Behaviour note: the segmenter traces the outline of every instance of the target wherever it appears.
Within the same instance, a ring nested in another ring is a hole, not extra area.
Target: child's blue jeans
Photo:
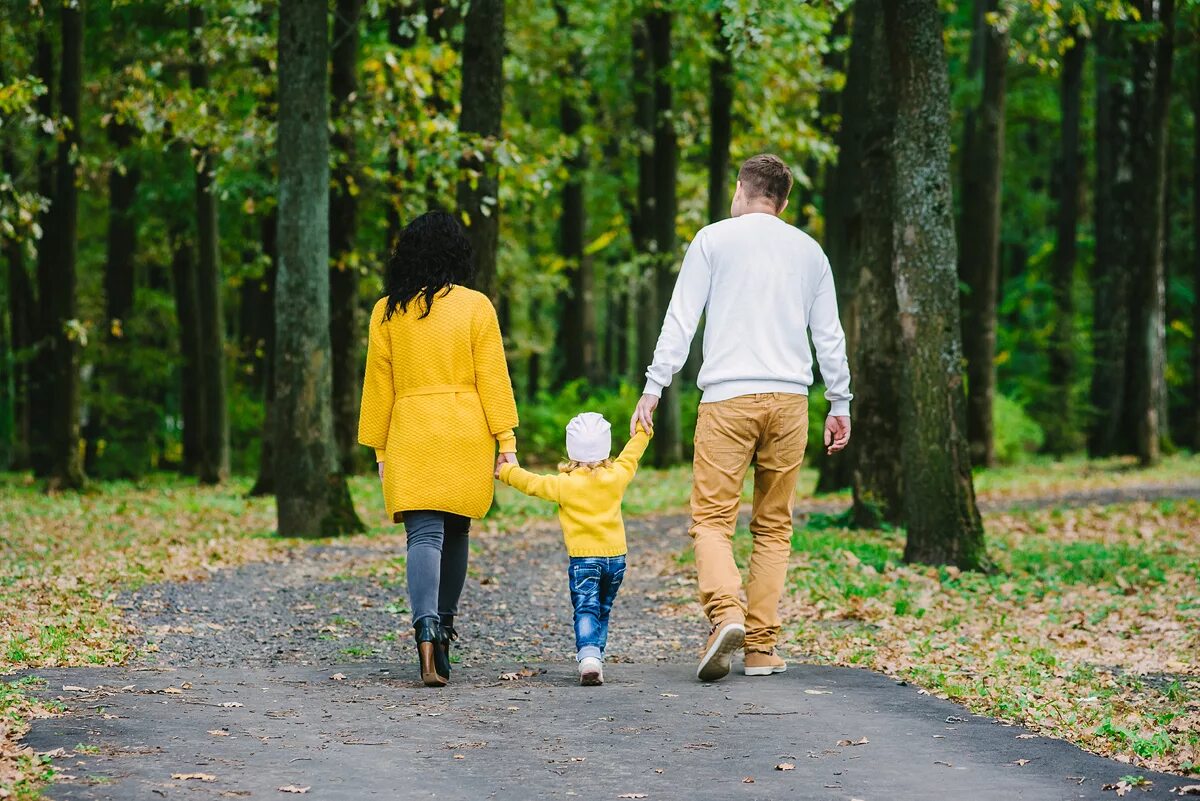
[[[623,579],[626,567],[626,556],[609,557],[571,557],[568,569],[571,597],[574,610],[574,624],[578,661],[591,656],[602,660],[606,646],[610,612]]]

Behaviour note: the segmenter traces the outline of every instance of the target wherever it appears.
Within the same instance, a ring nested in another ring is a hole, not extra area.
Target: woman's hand
[[[501,469],[504,464],[509,464],[518,465],[517,458],[515,453],[500,453],[497,458],[494,473],[495,478],[500,478]]]
[[[381,481],[383,480],[384,474],[384,462],[378,462],[377,464],[378,470],[378,474]]]

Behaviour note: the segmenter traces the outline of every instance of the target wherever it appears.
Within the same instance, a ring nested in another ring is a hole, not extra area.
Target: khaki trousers
[[[800,394],[766,393],[700,405],[695,436],[694,481],[691,502],[692,521],[690,533],[693,538],[700,596],[706,616],[714,625],[731,619],[746,624],[746,650],[769,652],[776,643],[780,625],[778,608],[790,558],[795,489],[807,442],[808,422],[808,397]],[[741,599],[742,579],[733,556],[732,539],[736,526],[744,477],[752,460],[755,464],[753,509],[750,527],[754,543],[744,603]]]

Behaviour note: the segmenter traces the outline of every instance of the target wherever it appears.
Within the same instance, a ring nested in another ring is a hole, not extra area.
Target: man
[[[745,675],[769,675],[786,671],[786,664],[774,651],[780,625],[778,609],[790,554],[794,494],[807,440],[809,388],[813,381],[812,357],[807,334],[811,332],[831,409],[825,424],[824,442],[829,454],[843,449],[850,439],[850,378],[830,265],[820,246],[809,236],[780,219],[793,183],[790,168],[775,155],[758,155],[746,161],[740,170],[729,219],[702,228],[687,250],[647,376],[646,387],[631,420],[631,433],[639,421],[649,430],[662,392],[685,361],[702,312],[708,311],[698,385],[703,392],[696,425],[691,533],[694,543],[700,598],[712,628],[696,674],[703,682],[727,676],[733,654],[745,646]],[[754,539],[745,604],[741,599],[742,581],[731,550],[743,483],[750,462],[755,464],[753,512],[750,527]]]

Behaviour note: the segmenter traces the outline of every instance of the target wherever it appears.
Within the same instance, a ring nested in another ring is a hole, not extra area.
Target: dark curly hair
[[[455,216],[444,211],[429,211],[412,220],[399,235],[396,246],[388,260],[386,280],[387,308],[384,319],[390,319],[397,308],[406,314],[409,306],[420,296],[424,301],[420,319],[429,316],[435,296],[446,294],[454,284],[465,285],[470,283],[474,273],[473,250],[462,225]]]

